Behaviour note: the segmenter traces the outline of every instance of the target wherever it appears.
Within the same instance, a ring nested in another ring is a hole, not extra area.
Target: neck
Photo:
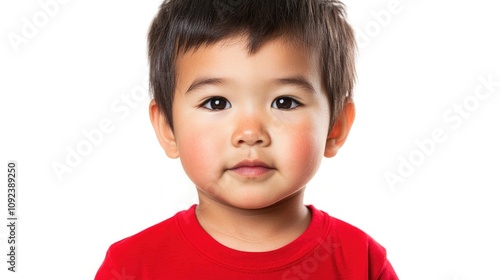
[[[227,247],[240,251],[257,252],[268,251],[277,249],[291,242],[301,235],[306,229],[310,222],[311,217],[308,209],[303,203],[304,188],[295,194],[277,203],[267,207],[259,209],[242,209],[227,204],[223,204],[199,193],[200,202],[196,209],[196,215],[199,222],[206,232],[216,240]]]

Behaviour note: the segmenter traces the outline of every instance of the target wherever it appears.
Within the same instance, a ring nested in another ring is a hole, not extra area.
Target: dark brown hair
[[[173,130],[172,109],[176,77],[175,64],[177,55],[205,44],[209,45],[230,37],[240,35],[248,35],[248,52],[253,55],[267,41],[283,36],[319,55],[322,82],[327,94],[330,106],[330,129],[336,117],[351,98],[355,80],[355,53],[356,45],[352,28],[346,21],[344,6],[339,0],[167,0],[160,6],[158,13],[150,26],[148,38],[148,54],[150,66],[150,85],[153,96],[168,124]]]

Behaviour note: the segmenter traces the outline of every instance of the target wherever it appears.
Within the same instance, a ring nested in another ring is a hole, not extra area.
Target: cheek
[[[180,158],[183,166],[186,171],[193,169],[194,170],[199,169],[206,164],[203,159],[205,154],[204,153],[203,146],[198,142],[194,136],[186,135],[188,136],[180,140],[182,144],[179,147]]]
[[[193,182],[198,183],[199,179],[200,178],[216,174],[215,169],[219,168],[218,161],[221,155],[221,137],[222,133],[217,133],[216,129],[209,126],[197,123],[184,123],[185,130],[179,131],[179,138],[178,138],[180,158],[184,169]]]
[[[312,125],[309,121],[293,127],[295,128],[280,137],[284,137],[280,142],[289,144],[287,145],[281,145],[281,149],[280,154],[284,155],[285,162],[290,170],[294,172],[293,176],[301,176],[312,177],[317,170],[322,159],[324,152],[326,138],[323,134],[318,131],[317,126]],[[325,141],[322,141],[324,137]]]

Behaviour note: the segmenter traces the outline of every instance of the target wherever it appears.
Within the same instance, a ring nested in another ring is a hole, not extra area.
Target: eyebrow
[[[295,76],[293,77],[289,77],[277,79],[274,83],[280,86],[290,85],[299,87],[304,89],[312,93],[316,93],[315,89],[314,88],[310,82],[305,78],[301,76]]]
[[[273,84],[280,86],[296,86],[304,89],[312,93],[316,93],[315,89],[309,81],[305,78],[301,76],[293,76],[291,77],[279,78],[273,81]],[[198,78],[191,84],[185,93],[188,93],[197,89],[207,86],[214,85],[214,86],[226,84],[226,80],[221,78]]]
[[[199,88],[210,85],[221,85],[225,84],[225,80],[220,78],[198,78],[190,85],[186,92],[186,94]]]

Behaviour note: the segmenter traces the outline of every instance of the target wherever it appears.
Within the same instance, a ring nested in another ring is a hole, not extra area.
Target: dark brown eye
[[[297,101],[292,98],[288,97],[279,97],[274,100],[272,104],[272,107],[277,109],[286,110],[294,109],[300,105]]]
[[[231,107],[229,101],[228,103],[227,99],[220,97],[215,97],[209,99],[203,103],[203,107],[207,109],[216,111],[228,109]]]

